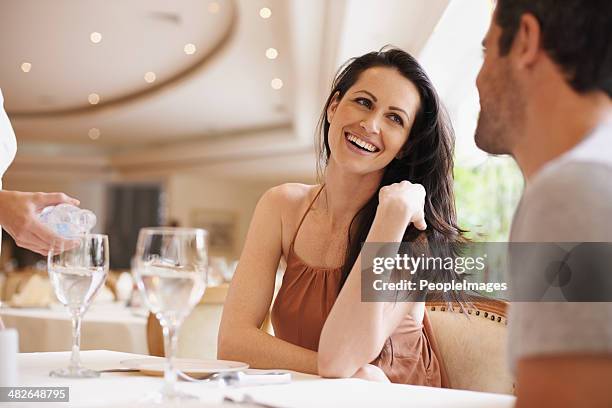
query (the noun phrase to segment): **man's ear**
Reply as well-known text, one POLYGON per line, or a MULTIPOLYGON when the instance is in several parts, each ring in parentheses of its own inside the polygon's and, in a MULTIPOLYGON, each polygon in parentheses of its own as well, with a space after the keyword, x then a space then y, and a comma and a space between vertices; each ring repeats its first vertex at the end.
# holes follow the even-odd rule
POLYGON ((541 49, 541 27, 539 22, 534 15, 527 13, 521 16, 518 29, 516 33, 512 51, 516 57, 517 67, 520 69, 531 67, 537 60, 540 55, 541 49))
POLYGON ((332 121, 331 120, 339 104, 340 100, 340 95, 338 91, 335 91, 337 92, 333 95, 332 99, 327 108, 326 115, 327 113, 327 119, 328 123, 332 121))

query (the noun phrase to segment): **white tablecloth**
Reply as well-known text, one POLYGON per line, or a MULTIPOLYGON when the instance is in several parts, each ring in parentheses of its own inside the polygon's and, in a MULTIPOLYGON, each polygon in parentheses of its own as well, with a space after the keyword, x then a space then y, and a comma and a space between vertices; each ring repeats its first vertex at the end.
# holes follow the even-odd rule
MULTIPOLYGON (((86 313, 82 322, 81 343, 81 350, 97 350, 102 349, 134 353, 147 354, 146 331, 146 315, 143 311, 130 309, 119 303, 94 303, 86 313)), ((65 351, 71 349, 71 321, 68 311, 60 305, 56 307, 41 309, 0 308, 0 314, 6 326, 17 329, 19 336, 20 352, 32 352, 65 351)))
MULTIPOLYGON (((509 408, 514 405, 514 396, 392 384, 375 383, 356 379, 321 379, 315 376, 294 373, 292 384, 234 388, 222 388, 210 383, 199 384, 182 382, 178 385, 182 391, 197 395, 200 399, 196 406, 237 406, 221 402, 225 395, 236 397, 241 394, 248 394, 256 401, 267 406, 295 408, 326 407, 422 407, 509 408)), ((49 378, 48 371, 68 364, 69 352, 19 354, 19 386, 70 386, 70 406, 89 407, 123 407, 148 406, 137 401, 161 387, 164 379, 143 376, 138 373, 103 373, 100 378, 76 380, 49 378)), ((106 351, 87 351, 82 353, 83 363, 89 368, 100 370, 120 367, 120 360, 144 357, 137 355, 106 351)), ((34 404, 18 403, 18 407, 41 406, 34 404)))

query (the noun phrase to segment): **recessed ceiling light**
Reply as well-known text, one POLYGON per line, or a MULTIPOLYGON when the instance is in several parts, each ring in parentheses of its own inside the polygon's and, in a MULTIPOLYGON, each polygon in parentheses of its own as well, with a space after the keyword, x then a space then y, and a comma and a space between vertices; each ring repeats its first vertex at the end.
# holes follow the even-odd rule
POLYGON ((266 57, 269 59, 276 59, 278 56, 278 51, 274 48, 268 48, 265 53, 266 57))
POLYGON ((280 90, 283 86, 283 81, 279 78, 273 78, 270 84, 273 89, 276 90, 280 90))
POLYGON ((101 133, 99 129, 97 128, 92 128, 88 130, 88 135, 91 140, 96 140, 100 137, 101 133))
POLYGON ((26 73, 30 72, 32 65, 32 64, 28 62, 25 62, 21 64, 21 70, 26 73))
POLYGON ((100 100, 100 96, 98 94, 94 93, 93 93, 88 96, 88 100, 90 104, 94 105, 98 104, 100 100))
POLYGON ((144 79, 147 83, 151 83, 155 81, 156 79, 156 74, 153 72, 148 72, 144 74, 144 79))
POLYGON ((260 18, 266 19, 270 18, 272 14, 272 12, 270 8, 265 7, 260 9, 259 14, 262 17, 260 18))
POLYGON ((213 14, 219 13, 220 7, 219 3, 215 2, 210 2, 208 5, 208 11, 213 14))
POLYGON ((185 54, 190 55, 194 54, 196 51, 196 47, 194 44, 190 43, 189 43, 184 46, 184 50, 185 54))
POLYGON ((102 35, 98 32, 92 32, 90 35, 90 39, 92 43, 96 44, 100 43, 102 39, 102 35))

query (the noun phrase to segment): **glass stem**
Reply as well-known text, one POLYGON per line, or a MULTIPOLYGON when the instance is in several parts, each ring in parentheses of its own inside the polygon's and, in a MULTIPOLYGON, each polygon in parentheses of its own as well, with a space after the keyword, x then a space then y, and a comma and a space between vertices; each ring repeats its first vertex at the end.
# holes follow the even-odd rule
POLYGON ((80 352, 81 320, 82 320, 80 312, 77 310, 71 310, 72 320, 72 342, 73 340, 72 348, 70 366, 69 368, 73 370, 77 369, 81 367, 80 352))
POLYGON ((164 345, 166 360, 164 373, 165 385, 164 393, 167 395, 171 395, 175 394, 176 390, 177 374, 174 362, 177 346, 177 336, 176 327, 168 325, 164 325, 163 332, 165 345, 164 345))

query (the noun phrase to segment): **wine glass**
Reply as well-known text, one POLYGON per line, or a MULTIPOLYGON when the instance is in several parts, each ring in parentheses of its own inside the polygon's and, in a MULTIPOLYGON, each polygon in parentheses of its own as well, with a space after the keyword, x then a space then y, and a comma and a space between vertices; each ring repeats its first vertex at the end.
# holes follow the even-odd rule
POLYGON ((159 227, 157 228, 144 228, 140 230, 133 266, 134 277, 146 305, 159 321, 163 329, 166 362, 164 372, 165 385, 159 394, 153 395, 153 400, 157 402, 192 399, 197 397, 180 392, 176 388, 177 374, 174 362, 176 352, 178 332, 182 323, 199 301, 205 290, 208 264, 207 243, 207 233, 204 229, 159 227))
POLYGON ((68 367, 51 371, 49 376, 56 377, 79 378, 91 378, 100 376, 98 372, 85 368, 81 364, 79 352, 80 348, 81 321, 92 300, 104 283, 108 275, 109 261, 108 236, 100 234, 83 234, 55 241, 48 255, 47 263, 50 280, 56 296, 61 303, 68 308, 72 319, 72 348, 71 359, 68 367))

